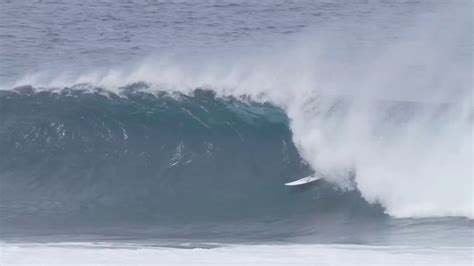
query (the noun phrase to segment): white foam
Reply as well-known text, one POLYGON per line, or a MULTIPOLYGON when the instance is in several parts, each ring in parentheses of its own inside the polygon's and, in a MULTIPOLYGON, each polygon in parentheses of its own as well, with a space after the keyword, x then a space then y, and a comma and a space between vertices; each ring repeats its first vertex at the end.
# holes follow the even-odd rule
POLYGON ((199 248, 187 249, 148 247, 87 244, 81 243, 71 244, 45 244, 41 245, 15 244, 2 244, 1 249, 1 265, 123 265, 264 265, 472 265, 473 259, 473 248, 453 248, 446 247, 430 248, 408 247, 389 247, 346 245, 241 245, 227 246, 210 249, 203 249, 199 248))

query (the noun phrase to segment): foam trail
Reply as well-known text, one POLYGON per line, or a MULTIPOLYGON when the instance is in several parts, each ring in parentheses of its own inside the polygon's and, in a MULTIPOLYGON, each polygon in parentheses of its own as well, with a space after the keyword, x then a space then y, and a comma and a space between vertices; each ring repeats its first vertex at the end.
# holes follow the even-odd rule
POLYGON ((140 265, 158 261, 163 264, 170 265, 193 264, 205 265, 214 264, 218 261, 224 261, 228 264, 239 265, 272 265, 279 264, 306 265, 310 264, 325 265, 333 265, 334 258, 338 257, 338 262, 347 265, 359 265, 367 263, 367 257, 373 264, 414 265, 424 265, 428 264, 445 265, 470 265, 472 258, 472 248, 456 248, 444 247, 438 248, 390 247, 327 245, 244 245, 226 246, 208 249, 198 248, 161 248, 133 245, 129 246, 92 244, 84 243, 64 243, 55 245, 22 245, 2 244, 2 264, 7 265, 18 265, 18 262, 29 264, 69 264, 72 257, 75 262, 85 265, 96 264, 99 260, 101 264, 140 265))

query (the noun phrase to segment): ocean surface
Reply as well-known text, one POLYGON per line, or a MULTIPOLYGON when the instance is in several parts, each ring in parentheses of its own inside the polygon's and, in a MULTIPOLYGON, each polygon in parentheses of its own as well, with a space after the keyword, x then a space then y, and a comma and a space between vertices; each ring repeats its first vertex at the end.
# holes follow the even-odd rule
POLYGON ((473 102, 473 5, 472 1, 282 1, 148 1, 142 0, 120 1, 18 1, 0 0, 0 265, 31 264, 141 265, 145 264, 320 265, 472 265, 474 258, 473 102), (319 176, 323 179, 302 186, 290 187, 284 184, 308 176, 319 176))

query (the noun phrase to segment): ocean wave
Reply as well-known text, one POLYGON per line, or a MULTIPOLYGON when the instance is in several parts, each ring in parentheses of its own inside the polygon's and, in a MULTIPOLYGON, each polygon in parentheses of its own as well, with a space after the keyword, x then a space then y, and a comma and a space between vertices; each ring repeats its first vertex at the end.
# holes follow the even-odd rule
POLYGON ((333 216, 342 221, 356 217, 382 217, 384 212, 401 217, 440 216, 470 216, 469 186, 453 183, 453 178, 470 180, 467 169, 468 147, 461 146, 472 123, 468 116, 458 122, 461 108, 454 104, 424 104, 413 102, 388 101, 362 102, 347 97, 308 99, 299 118, 270 102, 256 101, 246 95, 221 97, 211 90, 197 89, 187 93, 157 91, 145 83, 136 83, 112 91, 85 84, 59 89, 41 89, 28 86, 0 92, 1 120, 1 149, 6 156, 0 161, 1 176, 3 185, 1 206, 6 214, 3 221, 17 223, 26 217, 52 222, 51 215, 93 223, 118 218, 168 224, 183 220, 209 222, 232 219, 275 220, 283 221, 297 216, 313 222, 333 216), (283 184, 316 172, 326 180, 304 189, 290 189, 283 184), (448 170, 459 175, 444 179, 448 170), (455 120, 458 125, 453 132, 452 124, 455 120))
POLYGON ((303 221, 309 217, 326 217, 337 214, 341 221, 371 213, 375 217, 383 215, 380 207, 367 204, 356 191, 344 192, 327 183, 308 189, 290 189, 283 184, 314 172, 293 144, 288 118, 282 109, 269 103, 259 103, 248 99, 231 97, 219 98, 210 90, 197 89, 190 94, 159 92, 153 94, 144 92, 148 87, 144 84, 134 84, 120 89, 121 93, 117 94, 101 89, 81 86, 54 91, 39 91, 29 86, 0 92, 0 146, 4 156, 0 162, 2 189, 2 224, 7 227, 35 221, 35 226, 56 224, 60 221, 67 224, 97 225, 103 223, 135 222, 155 225, 243 220, 263 221, 268 219, 282 221, 300 216, 303 221))
MULTIPOLYGON (((140 64, 82 71, 78 73, 47 71, 25 76, 12 84, 3 84, 0 99, 0 142, 4 156, 0 162, 1 177, 9 186, 3 186, 2 204, 11 210, 32 211, 44 208, 54 210, 79 209, 83 212, 91 212, 104 206, 128 206, 127 210, 137 210, 164 218, 160 213, 185 213, 187 217, 212 217, 214 207, 229 216, 247 217, 268 212, 270 216, 283 217, 286 211, 317 215, 326 206, 339 206, 347 212, 362 213, 369 209, 398 218, 461 216, 474 218, 472 195, 472 132, 473 128, 472 83, 472 40, 467 40, 472 28, 469 19, 459 7, 452 10, 438 10, 423 16, 406 31, 398 32, 379 48, 361 45, 346 36, 305 31, 284 47, 244 53, 192 55, 188 57, 152 56, 140 64), (324 183, 301 193, 292 194, 281 184, 314 173, 324 176, 324 183), (31 198, 20 199, 18 191, 28 191, 31 198), (331 201, 318 201, 319 193, 330 196, 331 201), (348 203, 347 195, 358 203, 355 207, 348 203), (27 205, 31 202, 40 204, 30 209, 27 205)), ((365 33, 354 28, 354 35, 365 33)))

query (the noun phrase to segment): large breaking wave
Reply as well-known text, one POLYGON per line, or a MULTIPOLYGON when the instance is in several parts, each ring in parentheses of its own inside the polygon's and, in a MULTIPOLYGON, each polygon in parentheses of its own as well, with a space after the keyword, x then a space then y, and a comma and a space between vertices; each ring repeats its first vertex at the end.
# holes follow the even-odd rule
MULTIPOLYGON (((179 233, 188 232, 183 225, 196 226, 210 224, 222 226, 220 230, 244 233, 246 224, 261 234, 267 231, 269 235, 307 232, 320 223, 331 226, 359 219, 370 219, 384 216, 382 207, 365 202, 356 190, 347 191, 327 182, 296 189, 287 187, 283 184, 315 172, 301 156, 293 141, 288 118, 283 109, 266 102, 259 103, 247 98, 218 97, 210 90, 197 89, 188 94, 163 92, 148 93, 149 85, 139 83, 119 88, 117 93, 85 85, 53 91, 43 91, 27 86, 0 93, 0 148, 4 156, 0 161, 2 226, 5 234, 12 232, 27 234, 29 228, 39 228, 68 232, 74 228, 82 232, 88 228, 108 228, 104 232, 126 224, 126 231, 134 227, 159 229, 180 225, 179 233), (228 228, 238 224, 240 229, 232 230, 228 228)), ((207 228, 206 235, 212 235, 207 228)))
POLYGON ((213 91, 197 89, 187 94, 158 91, 149 93, 150 87, 142 82, 117 89, 117 93, 85 85, 57 90, 40 90, 26 86, 0 94, 1 117, 0 146, 4 155, 0 161, 2 184, 2 209, 15 221, 15 216, 36 215, 49 217, 53 215, 92 215, 97 219, 108 219, 117 215, 135 219, 139 217, 162 221, 172 221, 176 219, 213 220, 257 217, 285 219, 292 215, 325 215, 328 210, 353 214, 381 213, 377 203, 381 204, 388 214, 396 216, 470 216, 470 188, 458 182, 463 178, 469 183, 470 146, 465 146, 470 140, 469 134, 473 118, 456 104, 434 104, 393 101, 363 102, 363 110, 356 100, 347 97, 308 99, 302 117, 290 121, 283 109, 267 102, 257 102, 245 97, 217 97, 213 91), (295 191, 284 186, 286 182, 315 173, 328 180, 308 191, 295 191))
POLYGON ((2 86, 0 97, 0 176, 2 185, 1 202, 3 225, 26 224, 96 223, 100 221, 167 223, 228 220, 281 221, 293 219, 309 223, 320 221, 340 222, 357 217, 433 217, 456 216, 473 217, 472 148, 473 112, 472 101, 472 39, 468 39, 472 24, 461 17, 440 14, 426 19, 411 32, 405 32, 382 49, 354 45, 343 36, 329 36, 307 32, 285 48, 231 55, 222 54, 195 56, 191 58, 152 57, 141 65, 94 70, 87 73, 41 73, 27 76, 15 83, 2 86), (283 183, 314 173, 323 176, 324 181, 302 189, 288 189, 283 183))

